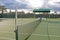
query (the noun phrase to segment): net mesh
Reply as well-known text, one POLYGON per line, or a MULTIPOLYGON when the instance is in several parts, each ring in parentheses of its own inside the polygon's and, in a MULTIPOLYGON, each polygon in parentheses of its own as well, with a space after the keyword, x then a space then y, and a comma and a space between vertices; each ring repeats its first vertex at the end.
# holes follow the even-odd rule
POLYGON ((31 35, 40 23, 41 21, 41 19, 39 19, 32 22, 29 22, 24 24, 18 25, 18 40, 27 40, 31 35))

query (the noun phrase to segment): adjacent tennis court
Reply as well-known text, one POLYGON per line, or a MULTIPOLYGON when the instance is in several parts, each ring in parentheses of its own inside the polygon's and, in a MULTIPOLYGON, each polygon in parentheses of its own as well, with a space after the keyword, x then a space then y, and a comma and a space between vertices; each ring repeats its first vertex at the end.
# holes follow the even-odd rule
MULTIPOLYGON (((28 39, 29 40, 60 40, 60 18, 50 18, 48 19, 48 18, 44 20, 44 18, 39 25, 38 25, 36 29, 31 35, 28 39)), ((15 29, 15 25, 14 22, 15 24, 15 19, 13 18, 8 19, 10 18, 2 18, 4 19, 0 19, 0 40, 15 40, 15 36, 16 38, 14 30, 15 29)), ((29 18, 18 18, 18 25, 25 25, 23 24, 28 23, 35 22, 33 21, 37 19, 29 18)), ((24 35, 25 34, 27 33, 21 33, 19 30, 19 33, 24 35)), ((23 30, 25 30, 24 27, 23 30)), ((21 37, 20 35, 19 39, 21 37)), ((21 30, 21 29, 20 28, 20 30, 21 30)), ((22 39, 23 39, 23 38, 22 37, 22 39)))

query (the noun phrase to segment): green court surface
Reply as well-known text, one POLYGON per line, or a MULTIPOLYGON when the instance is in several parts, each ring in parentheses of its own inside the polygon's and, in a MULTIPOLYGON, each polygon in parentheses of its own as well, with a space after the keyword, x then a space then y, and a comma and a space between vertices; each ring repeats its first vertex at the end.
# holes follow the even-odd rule
POLYGON ((29 40, 60 40, 60 31, 59 33, 60 27, 60 18, 55 18, 51 19, 47 19, 47 21, 42 21, 41 23, 36 30, 31 36, 29 39, 29 40), (48 34, 49 32, 49 36, 48 34), (47 28, 48 28, 49 29, 47 29, 47 28), (47 31, 48 30, 48 33, 47 31), (51 39, 49 39, 49 38, 50 38, 51 39))
POLYGON ((0 19, 0 40, 15 40, 15 36, 14 29, 14 19, 7 19, 3 18, 5 19, 0 19))
MULTIPOLYGON (((60 18, 52 18, 50 19, 42 20, 42 21, 36 29, 29 38, 28 40, 49 40, 50 37, 50 40, 60 40, 60 18), (48 34, 49 32, 49 36, 48 34)), ((15 24, 15 19, 9 18, 11 19, 7 18, 3 18, 5 19, 0 19, 0 40, 15 40, 15 34, 14 30, 15 28, 14 29, 15 25, 14 22, 15 24)), ((30 22, 32 22, 36 19, 28 18, 19 18, 18 21, 18 25, 24 24, 30 22), (31 21, 28 21, 29 20, 31 21)))

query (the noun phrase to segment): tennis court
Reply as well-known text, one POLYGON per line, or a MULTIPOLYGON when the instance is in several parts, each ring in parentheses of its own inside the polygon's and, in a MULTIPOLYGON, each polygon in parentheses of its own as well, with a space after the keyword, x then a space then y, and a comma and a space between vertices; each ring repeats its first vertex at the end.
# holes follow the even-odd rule
POLYGON ((14 27, 14 19, 2 18, 0 20, 1 20, 0 23, 0 40, 15 40, 14 27))
MULTIPOLYGON (((59 33, 60 29, 60 18, 48 18, 50 19, 42 20, 41 22, 36 29, 31 35, 28 39, 29 40, 60 40, 60 31, 59 33)), ((15 21, 14 23, 15 19, 12 18, 8 19, 10 18, 5 18, 1 20, 0 23, 0 40, 15 40, 15 33, 14 31, 15 27, 15 23, 14 25, 15 21)), ((24 25, 25 23, 29 23, 34 21, 35 20, 37 19, 27 18, 19 18, 18 21, 18 25, 24 25)), ((19 32, 22 34, 25 34, 23 33, 19 32)), ((21 37, 20 35, 19 39, 21 37)), ((21 29, 20 28, 20 30, 21 30, 21 29)), ((25 29, 24 28, 24 30, 25 30, 25 29)))
POLYGON ((60 18, 54 18, 50 19, 46 19, 48 20, 48 22, 44 21, 43 20, 36 30, 29 39, 30 40, 60 40, 60 31, 59 33, 60 27, 60 21, 59 23, 60 19, 60 18))

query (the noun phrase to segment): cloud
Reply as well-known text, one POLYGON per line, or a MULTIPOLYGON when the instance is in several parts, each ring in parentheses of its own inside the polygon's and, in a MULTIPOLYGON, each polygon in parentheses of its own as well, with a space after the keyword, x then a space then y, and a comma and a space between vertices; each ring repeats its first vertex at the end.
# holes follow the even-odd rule
POLYGON ((6 7, 9 8, 14 6, 12 5, 14 5, 16 1, 14 0, 0 0, 0 4, 2 4, 6 7))
POLYGON ((16 0, 17 4, 18 4, 19 8, 24 8, 24 9, 28 8, 32 8, 31 7, 29 4, 26 0, 16 0))
POLYGON ((39 8, 44 7, 42 8, 47 7, 55 10, 57 10, 55 9, 60 10, 59 7, 60 9, 60 0, 0 0, 0 4, 6 6, 7 8, 11 8, 14 9, 15 7, 16 6, 21 9, 22 7, 22 9, 35 8, 39 8))
POLYGON ((41 0, 27 0, 29 3, 33 8, 37 7, 41 7, 43 3, 43 1, 41 0))
POLYGON ((49 5, 49 8, 55 11, 60 11, 60 7, 52 6, 54 5, 49 5))
POLYGON ((26 5, 26 7, 33 8, 39 8, 44 6, 44 8, 49 0, 16 0, 18 3, 26 5))
POLYGON ((5 6, 5 7, 14 9, 16 5, 18 8, 28 8, 26 2, 22 2, 21 0, 20 4, 17 0, 0 0, 0 4, 5 6))
POLYGON ((53 10, 58 11, 60 11, 60 0, 57 0, 53 1, 49 1, 48 6, 50 8, 53 10))
POLYGON ((19 6, 17 7, 20 8, 33 8, 42 7, 44 3, 47 4, 46 2, 49 0, 0 0, 0 4, 1 4, 7 7, 8 8, 15 8, 15 5, 19 6), (17 4, 16 5, 16 3, 17 3, 17 4))
POLYGON ((49 1, 55 2, 59 2, 60 0, 51 0, 49 1))

